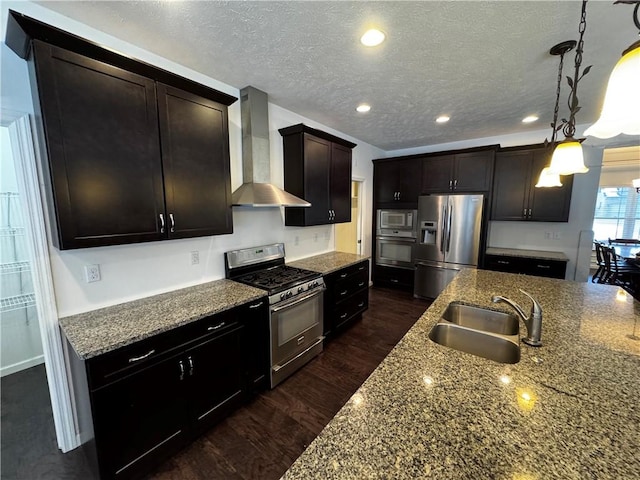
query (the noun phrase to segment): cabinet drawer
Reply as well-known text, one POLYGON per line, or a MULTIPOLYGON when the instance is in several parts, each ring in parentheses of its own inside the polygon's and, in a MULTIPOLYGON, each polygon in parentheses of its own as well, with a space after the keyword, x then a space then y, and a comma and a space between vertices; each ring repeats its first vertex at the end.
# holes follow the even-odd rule
POLYGON ((485 260, 485 268, 489 270, 511 273, 525 274, 544 277, 564 279, 566 271, 566 261, 543 259, 494 255, 486 255, 485 260))
POLYGON ((335 310, 334 321, 334 328, 338 328, 357 315, 365 311, 368 307, 368 289, 364 290, 365 291, 360 292, 338 305, 335 310))
POLYGON ((225 333, 239 325, 239 318, 237 309, 216 314, 188 325, 171 330, 137 342, 109 353, 87 360, 86 365, 90 389, 95 389, 155 364, 165 358, 177 349, 199 341, 225 333))
POLYGON ((346 267, 337 272, 336 273, 336 277, 337 281, 344 280, 350 277, 358 274, 364 272, 368 273, 368 260, 360 263, 346 267))
POLYGON ((336 302, 339 302, 347 298, 356 292, 360 290, 368 288, 368 271, 361 271, 336 282, 335 292, 336 302))
POLYGON ((406 290, 413 290, 415 269, 406 269, 393 267, 377 266, 374 269, 374 284, 379 286, 403 288, 406 290))

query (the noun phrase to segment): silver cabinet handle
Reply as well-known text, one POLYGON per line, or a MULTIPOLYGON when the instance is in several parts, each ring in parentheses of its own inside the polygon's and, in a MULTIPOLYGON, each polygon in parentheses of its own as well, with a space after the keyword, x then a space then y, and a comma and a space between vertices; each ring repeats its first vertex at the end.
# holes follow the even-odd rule
POLYGON ((147 353, 138 357, 135 357, 129 358, 128 362, 130 363, 134 363, 147 358, 153 354, 154 352, 155 354, 155 349, 152 349, 147 353))
POLYGON ((360 271, 366 270, 365 269, 366 267, 364 266, 362 266, 357 269, 360 271))
POLYGON ((454 190, 458 189, 457 188, 457 183, 458 183, 457 179, 455 180, 454 181, 454 190))
POLYGON ((265 302, 261 301, 259 303, 252 305, 249 306, 250 309, 254 309, 260 307, 265 302))
POLYGON ((364 302, 360 302, 362 303, 358 304, 358 308, 362 308, 365 304, 364 302))
POLYGON ((449 182, 449 189, 452 190, 453 188, 452 186, 453 182, 451 179, 449 182))
POLYGON ((348 290, 346 290, 342 292, 338 295, 342 296, 346 295, 348 292, 348 290))
POLYGON ((340 275, 340 278, 345 278, 349 275, 346 273, 344 273, 340 275))
POLYGON ((218 330, 224 326, 225 326, 226 322, 223 321, 217 325, 213 326, 209 326, 207 329, 207 331, 213 331, 218 330))
POLYGON ((497 260, 497 263, 500 264, 509 265, 510 263, 509 261, 501 260, 497 260))
POLYGON ((328 210, 328 220, 331 220, 331 210, 328 210))
POLYGON ((170 229, 171 233, 174 233, 175 231, 175 224, 174 217, 172 213, 169 213, 169 217, 171 224, 170 229))
POLYGON ((365 285, 365 282, 360 282, 358 285, 358 287, 361 287, 365 285))
POLYGON ((346 313, 345 313, 339 317, 341 318, 339 319, 343 319, 346 318, 348 314, 346 313))
POLYGON ((181 381, 184 379, 185 369, 184 365, 182 361, 182 360, 179 361, 180 375, 179 380, 181 381))
POLYGON ((395 283, 399 283, 399 280, 397 279, 392 278, 391 280, 390 278, 390 282, 395 283))
POLYGON ((551 267, 551 265, 541 265, 540 264, 536 265, 537 268, 546 269, 550 269, 551 267))
POLYGON ((531 217, 532 211, 532 210, 530 207, 528 210, 528 216, 531 217))
POLYGON ((523 211, 523 215, 526 219, 527 215, 527 211, 526 207, 523 211))
POLYGON ((190 357, 189 355, 188 360, 190 369, 189 372, 189 376, 191 376, 193 375, 194 367, 192 359, 191 355, 190 357))
POLYGON ((165 223, 164 216, 161 212, 159 215, 160 223, 160 233, 164 233, 165 231, 165 223))

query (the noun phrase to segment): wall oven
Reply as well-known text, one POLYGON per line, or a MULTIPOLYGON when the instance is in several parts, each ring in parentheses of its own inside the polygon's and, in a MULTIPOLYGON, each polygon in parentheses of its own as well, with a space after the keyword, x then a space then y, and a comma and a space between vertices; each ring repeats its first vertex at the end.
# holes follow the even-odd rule
POLYGON ((414 265, 412 261, 417 235, 416 222, 417 214, 417 210, 377 210, 376 251, 376 264, 401 268, 414 269, 414 265))

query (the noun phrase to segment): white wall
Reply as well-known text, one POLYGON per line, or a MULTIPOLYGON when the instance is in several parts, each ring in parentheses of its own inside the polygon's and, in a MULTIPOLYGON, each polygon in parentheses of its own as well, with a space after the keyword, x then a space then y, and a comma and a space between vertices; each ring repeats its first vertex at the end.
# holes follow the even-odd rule
MULTIPOLYGON (((224 277, 224 252, 233 249, 284 241, 288 260, 334 250, 334 226, 304 227, 284 227, 284 211, 279 208, 233 208, 234 233, 229 235, 129 245, 62 251, 51 248, 50 252, 58 312, 61 317, 131 300, 224 277), (83 267, 89 264, 100 264, 102 280, 91 284, 84 283, 83 267), (199 251, 200 264, 192 266, 190 262, 190 251, 199 251)), ((371 207, 373 167, 370 159, 383 156, 383 151, 270 103, 271 182, 283 188, 283 172, 282 139, 277 129, 294 124, 304 123, 358 144, 353 153, 353 177, 364 179, 366 200, 364 214, 366 219, 364 245, 364 254, 371 254, 371 207)), ((239 97, 239 90, 67 18, 30 3, 16 3, 9 7, 70 32, 232 95, 239 97)), ((3 44, 2 67, 2 101, 9 100, 16 110, 33 112, 29 91, 22 88, 29 83, 26 64, 3 44)), ((229 108, 229 123, 232 190, 242 184, 240 105, 238 101, 229 108)), ((3 29, 6 24, 7 4, 2 4, 3 29)))

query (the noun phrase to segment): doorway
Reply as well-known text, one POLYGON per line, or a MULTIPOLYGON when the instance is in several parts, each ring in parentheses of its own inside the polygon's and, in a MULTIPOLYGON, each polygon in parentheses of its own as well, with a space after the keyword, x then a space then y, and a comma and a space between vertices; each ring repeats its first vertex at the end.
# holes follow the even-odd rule
MULTIPOLYGON (((14 368, 19 369, 34 364, 31 368, 13 373, 7 370, 7 375, 2 378, 3 387, 10 384, 9 380, 14 375, 28 374, 33 370, 39 369, 40 373, 37 377, 43 379, 48 389, 57 447, 65 453, 79 445, 79 439, 76 435, 73 412, 58 320, 49 255, 49 245, 45 228, 44 203, 41 196, 37 164, 38 144, 33 137, 29 114, 0 109, 0 125, 3 131, 3 145, 7 142, 15 173, 15 181, 7 183, 8 194, 2 201, 3 211, 0 226, 8 238, 2 238, 2 266, 19 279, 3 278, 1 297, 3 310, 1 324, 5 322, 5 313, 15 315, 12 325, 30 332, 27 343, 33 348, 24 360, 13 361, 14 368), (4 308, 11 309, 15 309, 4 313, 4 308)), ((3 408, 3 423, 6 413, 3 408)), ((3 442, 6 431, 3 427, 3 442)), ((5 332, 3 324, 2 333, 4 338, 5 332)), ((7 392, 3 389, 3 398, 7 392)), ((5 175, 3 170, 3 185, 5 175)))
POLYGON ((362 255, 362 200, 363 180, 353 180, 351 184, 351 222, 336 224, 335 232, 336 240, 336 249, 337 251, 362 255))

